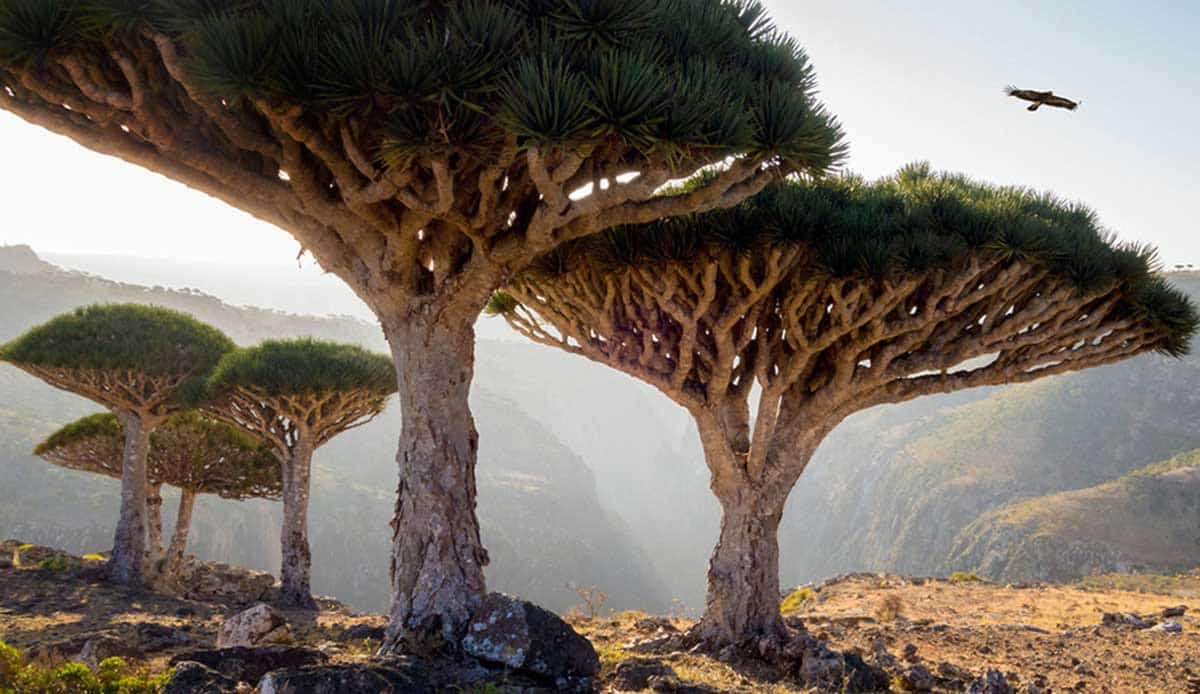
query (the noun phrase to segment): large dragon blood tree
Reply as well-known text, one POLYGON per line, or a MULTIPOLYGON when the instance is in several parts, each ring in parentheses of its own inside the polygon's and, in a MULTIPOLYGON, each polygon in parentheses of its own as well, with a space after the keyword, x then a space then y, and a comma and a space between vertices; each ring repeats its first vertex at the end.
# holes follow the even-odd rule
POLYGON ((392 360, 354 346, 305 339, 266 341, 255 347, 231 352, 219 362, 208 383, 205 411, 252 434, 271 449, 282 477, 283 517, 281 532, 282 561, 280 575, 283 602, 297 607, 316 608, 310 586, 311 555, 308 538, 307 522, 312 456, 317 449, 339 434, 369 422, 380 413, 398 386, 392 360))
POLYGON ((223 333, 185 314, 161 308, 139 305, 96 305, 65 314, 31 330, 0 349, 0 358, 56 387, 98 402, 119 418, 125 431, 121 463, 121 506, 109 567, 112 580, 135 585, 146 580, 147 526, 147 459, 152 431, 166 419, 185 410, 191 398, 202 389, 204 378, 221 357, 235 346, 223 333))
MULTIPOLYGON (((158 426, 151 435, 148 458, 149 504, 157 499, 156 507, 161 505, 160 487, 166 485, 180 489, 180 501, 162 575, 169 579, 176 575, 185 557, 195 500, 201 493, 237 500, 254 498, 279 499, 281 491, 281 479, 279 467, 271 450, 235 427, 192 411, 171 417, 158 426)), ((35 454, 58 466, 117 478, 121 477, 124 428, 120 420, 112 414, 102 413, 83 418, 66 426, 52 434, 35 448, 35 454)), ((161 517, 155 520, 156 508, 149 513, 151 527, 157 525, 159 543, 161 539, 161 517)), ((157 542, 151 532, 150 544, 157 542)))
POLYGON ((738 208, 613 230, 563 247, 518 276, 489 306, 528 338, 618 369, 656 387, 694 416, 723 516, 719 541, 710 561, 706 610, 695 635, 714 645, 784 637, 780 613, 776 532, 786 499, 820 442, 843 418, 867 407, 975 386, 1020 382, 1113 362, 1148 351, 1184 353, 1198 320, 1188 300, 1156 275, 1151 249, 1119 244, 1100 230, 1091 211, 1017 189, 992 187, 916 165, 876 184, 848 178, 774 186, 738 208))
POLYGON ((391 347, 399 378, 403 421, 392 565, 393 618, 383 651, 397 651, 409 635, 433 632, 453 641, 485 591, 486 552, 478 540, 473 478, 478 442, 467 399, 473 372, 473 324, 492 293, 533 259, 561 244, 619 223, 635 223, 736 204, 785 172, 825 170, 842 155, 840 130, 813 98, 813 74, 797 42, 775 30, 757 0, 471 0, 453 3, 416 0, 3 0, 0 4, 0 107, 32 123, 195 188, 290 232, 325 268, 345 281, 376 312, 391 347), (703 186, 671 197, 653 197, 662 184, 714 166, 722 171, 703 186))

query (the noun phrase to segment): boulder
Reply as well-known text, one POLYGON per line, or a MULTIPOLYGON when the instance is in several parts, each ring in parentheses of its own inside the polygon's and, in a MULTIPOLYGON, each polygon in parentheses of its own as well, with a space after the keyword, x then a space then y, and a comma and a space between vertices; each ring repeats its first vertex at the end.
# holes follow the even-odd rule
POLYGON ((900 678, 907 691, 924 692, 933 691, 938 683, 937 679, 929 669, 920 664, 911 666, 904 671, 900 678))
POLYGON ((157 588, 163 591, 185 599, 236 605, 250 605, 264 599, 275 583, 274 577, 269 574, 217 563, 203 562, 189 556, 174 575, 162 578, 157 588))
POLYGON ((185 661, 173 664, 175 671, 171 679, 160 694, 231 694, 237 691, 238 683, 199 663, 185 661))
POLYGON ((234 681, 255 684, 267 673, 274 670, 293 669, 326 664, 329 659, 326 654, 313 649, 276 645, 253 648, 241 647, 194 651, 181 654, 171 659, 170 664, 190 662, 205 666, 234 681))
POLYGON ((277 611, 268 605, 260 603, 227 619, 220 628, 216 644, 218 648, 251 647, 275 644, 291 644, 294 639, 289 625, 284 617, 277 611))
POLYGON ((1162 610, 1161 615, 1164 619, 1175 618, 1181 617, 1185 615, 1188 609, 1186 605, 1177 605, 1179 606, 1169 607, 1162 610))
POLYGON ((130 644, 116 632, 106 630, 95 632, 88 632, 41 644, 37 648, 38 657, 48 661, 62 661, 81 662, 95 669, 101 661, 111 657, 119 657, 127 659, 144 659, 144 653, 130 644))
POLYGON ((1102 617, 1102 625, 1112 627, 1131 627, 1135 629, 1143 629, 1151 627, 1153 623, 1143 620, 1140 616, 1130 613, 1104 613, 1102 617))
POLYGON ((138 646, 144 653, 155 653, 179 647, 190 645, 193 641, 193 637, 180 629, 152 622, 141 622, 134 625, 138 646))
POLYGON ((462 642, 462 648, 466 653, 486 662, 555 679, 562 677, 592 677, 599 672, 599 659, 590 642, 576 632, 564 621, 552 613, 529 602, 503 594, 493 593, 487 596, 468 624, 467 635, 462 642))
POLYGON ((1176 621, 1168 620, 1154 626, 1149 631, 1169 633, 1181 633, 1183 630, 1182 625, 1176 621))
POLYGON ((278 670, 266 674, 258 684, 258 694, 435 694, 425 667, 416 661, 400 658, 381 663, 361 664, 341 664, 325 666, 278 670))
POLYGON ((981 676, 969 684, 966 690, 966 694, 1015 694, 1015 690, 1007 681, 1004 675, 1000 672, 996 670, 989 670, 982 676, 981 676))
POLYGON ((677 676, 674 670, 666 664, 654 659, 638 657, 619 662, 609 685, 615 690, 620 692, 631 691, 640 691, 648 688, 652 677, 664 678, 677 676))

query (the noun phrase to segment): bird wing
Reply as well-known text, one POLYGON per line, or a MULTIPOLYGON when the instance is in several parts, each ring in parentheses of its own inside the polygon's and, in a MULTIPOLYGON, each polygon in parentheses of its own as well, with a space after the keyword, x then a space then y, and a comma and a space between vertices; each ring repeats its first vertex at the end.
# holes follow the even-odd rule
POLYGON ((1046 105, 1069 110, 1075 110, 1080 103, 1067 98, 1055 95, 1052 95, 1048 98, 1043 100, 1046 105))

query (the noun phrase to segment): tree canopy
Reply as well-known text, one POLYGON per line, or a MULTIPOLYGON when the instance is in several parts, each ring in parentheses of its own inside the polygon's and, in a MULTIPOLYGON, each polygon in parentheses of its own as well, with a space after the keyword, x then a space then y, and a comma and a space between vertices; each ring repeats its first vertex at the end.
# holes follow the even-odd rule
POLYGON ((397 384, 394 365, 389 357, 374 353, 357 346, 310 339, 266 340, 256 347, 237 350, 226 355, 219 363, 208 380, 208 389, 213 393, 236 387, 248 388, 267 396, 310 394, 338 392, 364 392, 384 398, 396 392, 397 384))
POLYGON ((86 145, 158 171, 281 225, 374 305, 372 278, 418 294, 456 287, 446 281, 483 256, 499 264, 522 262, 568 237, 592 233, 611 221, 636 221, 737 202, 780 173, 828 171, 845 153, 840 128, 816 101, 814 73, 798 42, 774 28, 760 3, 748 0, 474 0, 467 2, 327 0, 8 0, 0 5, 0 106, 86 145), (727 165, 726 174, 672 203, 646 201, 658 186, 711 165, 727 165), (567 197, 588 185, 594 194, 585 202, 567 197))
POLYGON ((78 370, 133 371, 150 376, 203 377, 225 353, 235 348, 232 341, 218 330, 182 313, 163 308, 133 304, 110 304, 85 307, 59 316, 30 330, 0 349, 0 358, 20 365, 78 370))
POLYGON ((873 184, 852 177, 784 183, 733 209, 617 228, 564 246, 538 260, 492 299, 488 308, 532 340, 587 357, 648 382, 689 410, 695 420, 722 514, 721 537, 710 561, 708 602, 696 633, 713 646, 759 639, 763 648, 778 648, 786 631, 779 612, 778 546, 775 534, 788 495, 823 438, 848 415, 872 406, 976 386, 1020 382, 1109 363, 1154 350, 1175 356, 1185 352, 1200 320, 1192 303, 1158 274, 1153 248, 1119 243, 1100 227, 1092 211, 1026 190, 992 186, 917 165, 873 184))
MULTIPOLYGON (((270 449, 232 426, 191 412, 168 418, 151 433, 151 446, 148 458, 148 478, 154 484, 163 484, 198 493, 216 495, 229 499, 260 498, 279 499, 281 482, 279 466, 270 449)), ((102 413, 83 418, 65 426, 49 436, 35 448, 35 454, 58 466, 120 478, 125 434, 120 420, 112 414, 102 413)))

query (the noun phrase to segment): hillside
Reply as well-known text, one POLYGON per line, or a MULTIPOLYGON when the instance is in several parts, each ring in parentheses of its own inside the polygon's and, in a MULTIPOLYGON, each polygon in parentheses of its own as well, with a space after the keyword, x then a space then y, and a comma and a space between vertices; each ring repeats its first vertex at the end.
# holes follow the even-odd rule
MULTIPOLYGON (((955 397, 935 396, 861 413, 840 427, 821 449, 793 494, 781 532, 784 577, 797 581, 815 580, 851 570, 892 571, 923 574, 978 567, 952 559, 960 532, 993 511, 1017 500, 1081 490, 1111 482, 1143 467, 1200 446, 1200 357, 1194 354, 1179 360, 1149 354, 1118 364, 1024 385, 965 392, 955 397)), ((1173 551, 1182 565, 1200 566, 1200 545, 1178 544, 1173 551)), ((1200 277, 1176 274, 1171 279, 1194 297, 1200 296, 1200 277)), ((1195 519, 1180 515, 1171 530, 1177 538, 1195 531, 1195 519)), ((1004 562, 989 561, 997 578, 1014 578, 1000 569, 1004 562)), ((1088 572, 1083 564, 1069 571, 1072 576, 1088 572)))
POLYGON ((1012 580, 1070 582, 1091 574, 1110 573, 1176 574, 1195 567, 1200 546, 1200 450, 1191 451, 1094 487, 1011 503, 981 516, 959 534, 947 563, 953 566, 976 567, 983 573, 1012 580))
MULTIPOLYGON (((565 584, 602 585, 614 607, 664 608, 671 595, 629 529, 601 504, 591 470, 570 447, 554 436, 552 428, 482 385, 473 391, 477 422, 483 438, 478 471, 481 529, 494 561, 488 572, 493 587, 524 595, 561 612, 579 600, 565 584)), ((0 370, 0 515, 0 533, 83 553, 109 547, 118 504, 116 482, 49 466, 29 453, 39 440, 63 424, 99 408, 87 400, 53 389, 7 365, 0 370)), ((394 404, 373 423, 343 435, 316 453, 310 524, 314 556, 314 590, 336 596, 360 609, 385 610, 391 518, 396 486, 395 443, 399 437, 399 414, 394 404)), ((147 288, 61 270, 43 263, 25 247, 0 250, 0 342, 59 313, 94 302, 143 302, 186 311, 226 331, 241 345, 274 336, 313 336, 384 348, 377 327, 347 317, 311 317, 230 305, 199 292, 147 288)), ((278 564, 278 507, 264 502, 229 502, 202 497, 197 505, 191 548, 199 557, 273 571, 278 564)), ((174 514, 175 496, 168 494, 163 514, 168 526, 174 514)), ((527 352, 521 360, 535 361, 527 352)))

